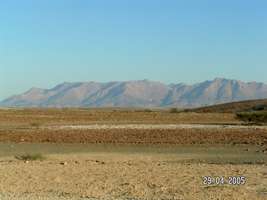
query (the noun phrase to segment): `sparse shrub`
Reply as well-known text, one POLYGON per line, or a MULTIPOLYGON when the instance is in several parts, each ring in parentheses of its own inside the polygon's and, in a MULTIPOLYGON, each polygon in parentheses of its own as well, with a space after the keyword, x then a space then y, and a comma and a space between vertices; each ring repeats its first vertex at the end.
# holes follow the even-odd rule
POLYGON ((144 112, 154 112, 150 109, 144 109, 144 112))
POLYGON ((257 188, 257 193, 261 194, 265 194, 263 195, 267 194, 267 188, 259 188, 258 190, 257 188))
POLYGON ((30 154, 16 155, 15 158, 19 160, 28 161, 44 160, 45 158, 42 154, 38 154, 39 153, 35 154, 30 154))
POLYGON ((267 123, 267 112, 261 111, 263 112, 257 111, 259 112, 246 112, 236 113, 236 117, 241 120, 248 123, 267 123))
POLYGON ((176 108, 171 108, 169 112, 172 113, 179 113, 179 110, 176 108))
POLYGON ((31 122, 30 125, 33 127, 38 128, 42 125, 38 122, 31 122))
POLYGON ((260 111, 267 110, 267 105, 257 105, 252 108, 254 111, 260 111))
POLYGON ((183 112, 193 112, 193 110, 191 109, 185 108, 187 109, 183 109, 183 112))

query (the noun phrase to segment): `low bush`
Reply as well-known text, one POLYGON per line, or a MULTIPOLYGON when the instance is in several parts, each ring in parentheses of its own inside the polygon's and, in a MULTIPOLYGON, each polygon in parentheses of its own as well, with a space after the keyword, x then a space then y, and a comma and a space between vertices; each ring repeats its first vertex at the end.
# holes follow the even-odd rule
POLYGON ((147 112, 154 112, 150 109, 145 109, 142 111, 147 112))
POLYGON ((40 123, 36 122, 32 122, 29 124, 33 127, 38 128, 42 125, 40 123))
POLYGON ((169 112, 172 113, 179 113, 180 111, 176 108, 171 108, 169 112))
POLYGON ((15 158, 19 160, 28 161, 44 160, 46 158, 41 154, 25 154, 21 155, 16 155, 15 158))
POLYGON ((254 111, 260 111, 267 110, 267 105, 265 105, 259 104, 261 105, 257 105, 252 108, 254 111))
POLYGON ((259 112, 244 112, 236 113, 236 116, 238 119, 248 123, 267 123, 267 112, 261 111, 263 112, 257 111, 259 112))

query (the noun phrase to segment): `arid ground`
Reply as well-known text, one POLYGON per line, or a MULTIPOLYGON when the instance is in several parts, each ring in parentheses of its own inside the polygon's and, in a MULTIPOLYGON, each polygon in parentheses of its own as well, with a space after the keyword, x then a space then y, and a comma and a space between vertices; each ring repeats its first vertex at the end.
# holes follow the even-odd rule
POLYGON ((93 199, 97 200, 101 199, 156 200, 180 200, 217 199, 221 200, 234 199, 240 200, 261 199, 267 199, 267 126, 248 126, 236 119, 234 113, 205 113, 177 112, 173 113, 165 110, 131 109, 0 109, 0 200, 21 199, 93 199), (206 175, 212 178, 224 177, 224 183, 205 184, 203 179, 206 175), (245 183, 230 183, 232 178, 245 177, 245 183), (35 155, 40 155, 35 159, 30 158, 35 155))

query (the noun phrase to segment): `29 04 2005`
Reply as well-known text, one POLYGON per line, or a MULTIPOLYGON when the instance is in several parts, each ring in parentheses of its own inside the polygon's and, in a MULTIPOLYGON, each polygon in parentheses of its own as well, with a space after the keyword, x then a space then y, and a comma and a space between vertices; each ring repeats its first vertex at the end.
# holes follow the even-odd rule
POLYGON ((202 179, 204 185, 244 185, 246 182, 246 177, 242 176, 231 176, 227 177, 221 176, 203 176, 202 179))

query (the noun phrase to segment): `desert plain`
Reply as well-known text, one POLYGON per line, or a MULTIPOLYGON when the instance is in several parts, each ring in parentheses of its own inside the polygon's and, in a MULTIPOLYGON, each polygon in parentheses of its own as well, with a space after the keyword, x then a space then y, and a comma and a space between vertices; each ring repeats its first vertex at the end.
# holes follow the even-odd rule
POLYGON ((175 112, 165 109, 121 109, 105 108, 101 109, 77 108, 63 108, 59 109, 49 108, 14 108, 8 109, 0 109, 0 199, 7 200, 18 199, 29 200, 36 199, 49 200, 56 199, 129 200, 196 200, 200 199, 225 200, 267 199, 267 125, 247 125, 237 119, 234 113, 213 113, 175 112), (225 182, 208 184, 204 182, 204 177, 224 177, 225 182), (239 184, 229 184, 228 177, 245 177, 245 183, 239 184))

